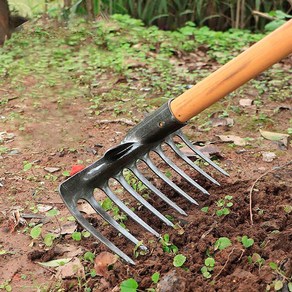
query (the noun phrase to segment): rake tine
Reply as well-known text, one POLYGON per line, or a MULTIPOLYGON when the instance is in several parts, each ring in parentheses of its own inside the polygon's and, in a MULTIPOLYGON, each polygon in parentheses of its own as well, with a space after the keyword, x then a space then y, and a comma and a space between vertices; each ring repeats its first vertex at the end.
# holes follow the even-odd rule
POLYGON ((164 154, 162 150, 160 145, 153 149, 154 153, 155 152, 174 170, 185 179, 185 180, 198 189, 203 193, 209 195, 208 191, 206 190, 193 180, 176 165, 166 156, 164 154))
POLYGON ((148 231, 154 235, 159 238, 161 237, 159 233, 158 233, 144 221, 138 216, 129 208, 115 195, 107 185, 105 185, 103 190, 110 199, 121 209, 129 216, 135 221, 143 227, 148 231))
POLYGON ((194 152, 209 164, 219 171, 221 173, 225 175, 225 176, 229 176, 229 174, 215 163, 210 159, 206 156, 200 151, 194 147, 187 137, 181 132, 183 131, 177 130, 173 135, 173 136, 177 136, 181 138, 182 141, 194 152))
POLYGON ((127 191, 137 200, 143 205, 150 211, 154 214, 166 224, 169 226, 173 227, 175 225, 163 215, 156 209, 150 204, 140 195, 130 186, 122 175, 120 175, 116 177, 116 178, 127 191))
POLYGON ((197 202, 174 183, 169 179, 157 168, 149 157, 148 154, 146 154, 142 157, 144 158, 139 158, 144 161, 153 172, 167 184, 171 187, 178 193, 192 203, 198 205, 198 203, 197 202))
POLYGON ((164 201, 170 206, 172 207, 178 212, 182 215, 187 216, 187 215, 183 209, 182 209, 175 203, 167 197, 158 189, 147 179, 145 177, 136 167, 132 167, 134 168, 129 168, 138 179, 148 188, 160 198, 164 201))
POLYGON ((170 137, 165 140, 165 143, 169 145, 177 155, 181 158, 190 166, 212 182, 217 185, 220 186, 220 183, 198 166, 194 163, 177 147, 172 139, 170 137))
POLYGON ((104 244, 111 250, 127 262, 133 265, 135 265, 135 262, 110 241, 106 238, 100 233, 85 219, 75 205, 74 215, 82 227, 86 229, 96 238, 101 242, 104 244))
MULTIPOLYGON (((102 208, 97 202, 94 198, 95 197, 90 197, 88 200, 88 202, 97 213, 106 221, 121 233, 128 239, 131 241, 136 245, 139 243, 139 239, 138 241, 133 235, 120 225, 105 211, 102 208)), ((147 250, 147 247, 146 247, 142 245, 138 247, 144 249, 142 250, 147 250)))

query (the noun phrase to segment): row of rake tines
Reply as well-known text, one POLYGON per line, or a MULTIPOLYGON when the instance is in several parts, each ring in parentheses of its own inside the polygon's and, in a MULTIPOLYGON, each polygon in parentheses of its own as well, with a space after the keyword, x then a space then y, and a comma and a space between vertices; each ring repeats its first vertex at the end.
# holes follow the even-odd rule
MULTIPOLYGON (((223 174, 228 176, 228 173, 226 172, 197 149, 192 144, 184 134, 179 130, 166 138, 163 142, 169 146, 173 151, 191 167, 216 185, 220 185, 218 182, 187 157, 177 146, 173 138, 176 136, 180 138, 196 155, 223 174)), ((134 197, 139 202, 160 219, 167 225, 172 227, 175 225, 169 220, 132 188, 125 178, 122 171, 119 174, 114 176, 114 177, 128 193, 134 197)), ((124 235, 127 239, 131 241, 142 250, 147 250, 147 248, 135 237, 126 229, 119 225, 92 197, 88 203, 92 206, 99 215, 119 232, 124 235)), ((162 236, 138 216, 127 206, 126 206, 116 194, 115 195, 106 183, 102 190, 117 206, 131 218, 148 231, 159 238, 162 236)), ((136 165, 131 165, 128 168, 145 186, 175 210, 182 215, 187 216, 184 210, 179 207, 176 203, 171 200, 151 183, 138 169, 136 165)), ((163 181, 172 188, 179 194, 190 202, 194 204, 198 205, 197 201, 195 200, 174 183, 163 173, 159 170, 149 157, 149 152, 139 159, 145 162, 148 167, 163 181)), ((167 164, 185 180, 204 194, 209 195, 208 191, 206 190, 191 178, 165 155, 160 144, 152 150, 152 151, 158 154, 165 163, 167 164)), ((130 259, 113 244, 109 241, 102 240, 103 236, 94 228, 90 226, 89 231, 98 239, 108 246, 113 251, 118 254, 127 261, 133 263, 130 259)))

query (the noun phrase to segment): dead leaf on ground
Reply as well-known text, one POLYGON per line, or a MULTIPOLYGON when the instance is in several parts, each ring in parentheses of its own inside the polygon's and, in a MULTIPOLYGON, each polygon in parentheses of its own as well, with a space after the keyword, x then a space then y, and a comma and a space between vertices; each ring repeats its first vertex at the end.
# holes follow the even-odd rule
POLYGON ((38 204, 37 207, 38 211, 43 213, 48 211, 52 209, 54 207, 51 205, 38 204))
POLYGON ((272 141, 276 141, 281 142, 286 148, 288 145, 289 137, 291 137, 287 134, 286 134, 274 132, 260 130, 260 132, 261 136, 268 140, 272 141))
MULTIPOLYGON (((217 146, 210 144, 207 145, 203 146, 202 147, 193 145, 195 146, 194 147, 204 154, 206 156, 209 158, 213 155, 220 156, 220 150, 217 146)), ((185 146, 181 148, 180 147, 180 151, 184 153, 185 155, 189 157, 193 157, 197 156, 195 152, 190 149, 189 147, 185 146)))
POLYGON ((96 211, 87 203, 78 203, 78 209, 79 211, 88 215, 96 214, 96 211))
POLYGON ((217 135, 220 139, 221 141, 226 142, 233 142, 235 145, 240 146, 245 146, 247 145, 247 141, 244 139, 238 136, 232 135, 217 135))
POLYGON ((83 252, 84 254, 84 248, 80 246, 78 247, 74 246, 76 245, 64 244, 57 244, 55 247, 55 249, 58 253, 59 254, 64 256, 68 258, 72 258, 81 255, 83 252))
POLYGON ((96 272, 97 275, 105 277, 107 275, 108 271, 108 266, 112 265, 117 261, 118 257, 115 255, 111 253, 107 252, 101 252, 101 253, 97 255, 94 261, 94 268, 96 272))
POLYGON ((72 234, 77 228, 77 224, 74 222, 70 222, 68 223, 67 223, 61 226, 61 230, 60 228, 55 229, 53 232, 53 233, 57 233, 63 235, 68 234, 72 234))
POLYGON ((3 221, 3 227, 6 232, 8 232, 13 233, 18 226, 22 226, 27 225, 27 221, 21 216, 20 212, 20 208, 16 207, 14 207, 8 212, 4 214, 6 218, 3 221))
POLYGON ((75 259, 62 266, 59 266, 57 270, 56 277, 56 278, 61 279, 80 278, 84 279, 85 277, 85 272, 84 268, 82 264, 78 258, 73 258, 75 259))
POLYGON ((58 259, 45 262, 36 262, 39 264, 44 267, 48 267, 55 268, 60 266, 64 266, 66 264, 71 261, 72 258, 61 258, 63 259, 58 259))

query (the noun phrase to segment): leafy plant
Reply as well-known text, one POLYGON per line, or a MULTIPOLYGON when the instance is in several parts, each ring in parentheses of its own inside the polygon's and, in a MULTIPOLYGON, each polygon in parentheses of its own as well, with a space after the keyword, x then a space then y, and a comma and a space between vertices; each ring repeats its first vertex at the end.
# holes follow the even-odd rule
POLYGON ((175 256, 173 260, 173 264, 175 267, 179 267, 183 266, 184 262, 185 264, 186 258, 183 254, 179 254, 175 256))
POLYGON ((172 253, 170 252, 174 253, 177 253, 178 251, 178 247, 173 244, 170 242, 170 238, 169 234, 164 234, 160 240, 160 242, 162 245, 163 251, 165 252, 172 253))
POLYGON ((114 204, 109 198, 105 198, 101 203, 101 207, 106 211, 111 211, 113 214, 113 218, 121 223, 123 223, 126 219, 127 221, 127 217, 125 213, 121 212, 120 211, 119 207, 115 205, 114 204))
POLYGON ((121 292, 136 292, 138 287, 138 284, 136 280, 132 278, 125 280, 121 283, 120 288, 121 288, 121 292))
POLYGON ((31 230, 30 233, 30 237, 31 235, 32 239, 37 239, 41 234, 42 230, 41 225, 36 225, 38 226, 34 226, 31 230))
POLYGON ((222 250, 232 245, 232 243, 229 238, 225 237, 221 237, 215 242, 214 247, 214 249, 217 250, 222 250))
POLYGON ((230 207, 234 206, 233 205, 233 202, 230 201, 233 199, 233 196, 227 195, 224 198, 217 201, 216 204, 218 208, 216 211, 216 215, 220 217, 221 216, 225 216, 229 214, 230 214, 230 207))
POLYGON ((286 22, 286 19, 292 18, 292 16, 280 10, 275 10, 277 11, 270 11, 268 14, 273 20, 267 24, 265 26, 265 30, 268 31, 272 31, 276 29, 282 25, 286 22))
POLYGON ((155 284, 157 284, 160 278, 160 273, 159 272, 155 272, 151 277, 152 282, 155 284))
POLYGON ((245 248, 249 248, 250 247, 254 244, 254 240, 251 238, 247 238, 249 237, 245 235, 241 237, 239 237, 239 240, 245 248))
POLYGON ((139 248, 143 245, 143 241, 139 241, 134 248, 134 257, 136 257, 136 258, 140 255, 145 255, 149 252, 147 250, 143 250, 139 248))
POLYGON ((264 265, 265 261, 258 253, 253 253, 253 255, 252 256, 248 256, 248 262, 251 264, 257 265, 259 268, 259 269, 264 265))
POLYGON ((205 213, 207 213, 209 209, 209 207, 204 207, 200 209, 202 210, 201 211, 205 213))
POLYGON ((83 258, 87 261, 91 262, 92 264, 94 261, 95 255, 91 252, 87 251, 83 256, 83 258))
POLYGON ((47 247, 51 247, 53 244, 53 242, 56 237, 57 236, 51 233, 49 233, 45 235, 43 239, 44 242, 47 247))
POLYGON ((72 239, 75 241, 81 241, 82 236, 81 232, 73 232, 71 235, 72 239))
POLYGON ((9 279, 10 280, 6 280, 2 283, 0 283, 0 288, 2 291, 2 289, 8 292, 12 291, 12 286, 10 284, 11 280, 9 279))
POLYGON ((24 161, 23 164, 23 171, 27 171, 31 169, 33 165, 34 164, 26 161, 24 161))
POLYGON ((205 278, 209 279, 210 277, 211 279, 212 274, 211 274, 214 269, 215 263, 215 261, 213 257, 210 257, 206 258, 204 262, 204 266, 201 268, 201 272, 205 278))

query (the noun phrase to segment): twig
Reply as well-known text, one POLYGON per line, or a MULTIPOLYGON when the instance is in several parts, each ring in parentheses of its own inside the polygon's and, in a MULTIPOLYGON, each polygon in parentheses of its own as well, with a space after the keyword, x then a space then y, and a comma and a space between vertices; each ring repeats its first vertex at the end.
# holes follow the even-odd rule
POLYGON ((251 225, 253 225, 253 221, 252 204, 252 196, 253 190, 257 182, 262 178, 268 174, 276 170, 278 170, 286 166, 287 166, 292 163, 292 161, 289 161, 289 162, 277 167, 273 167, 273 168, 267 171, 258 177, 253 184, 250 190, 249 195, 249 205, 250 217, 251 225))
POLYGON ((108 120, 100 120, 96 122, 99 124, 105 124, 116 123, 120 123, 132 126, 134 126, 137 124, 135 123, 130 120, 123 118, 120 119, 108 120))
POLYGON ((228 255, 227 259, 224 265, 216 276, 215 275, 213 279, 215 280, 221 273, 222 273, 230 259, 230 257, 234 251, 236 249, 237 249, 241 251, 241 254, 239 260, 241 259, 244 252, 244 250, 243 249, 239 249, 235 247, 234 247, 228 255))
POLYGON ((275 20, 276 18, 269 15, 269 14, 254 10, 253 12, 252 10, 252 14, 258 16, 271 20, 275 20))
POLYGON ((211 226, 209 230, 208 230, 202 234, 201 239, 205 238, 217 225, 217 221, 215 221, 211 226))

